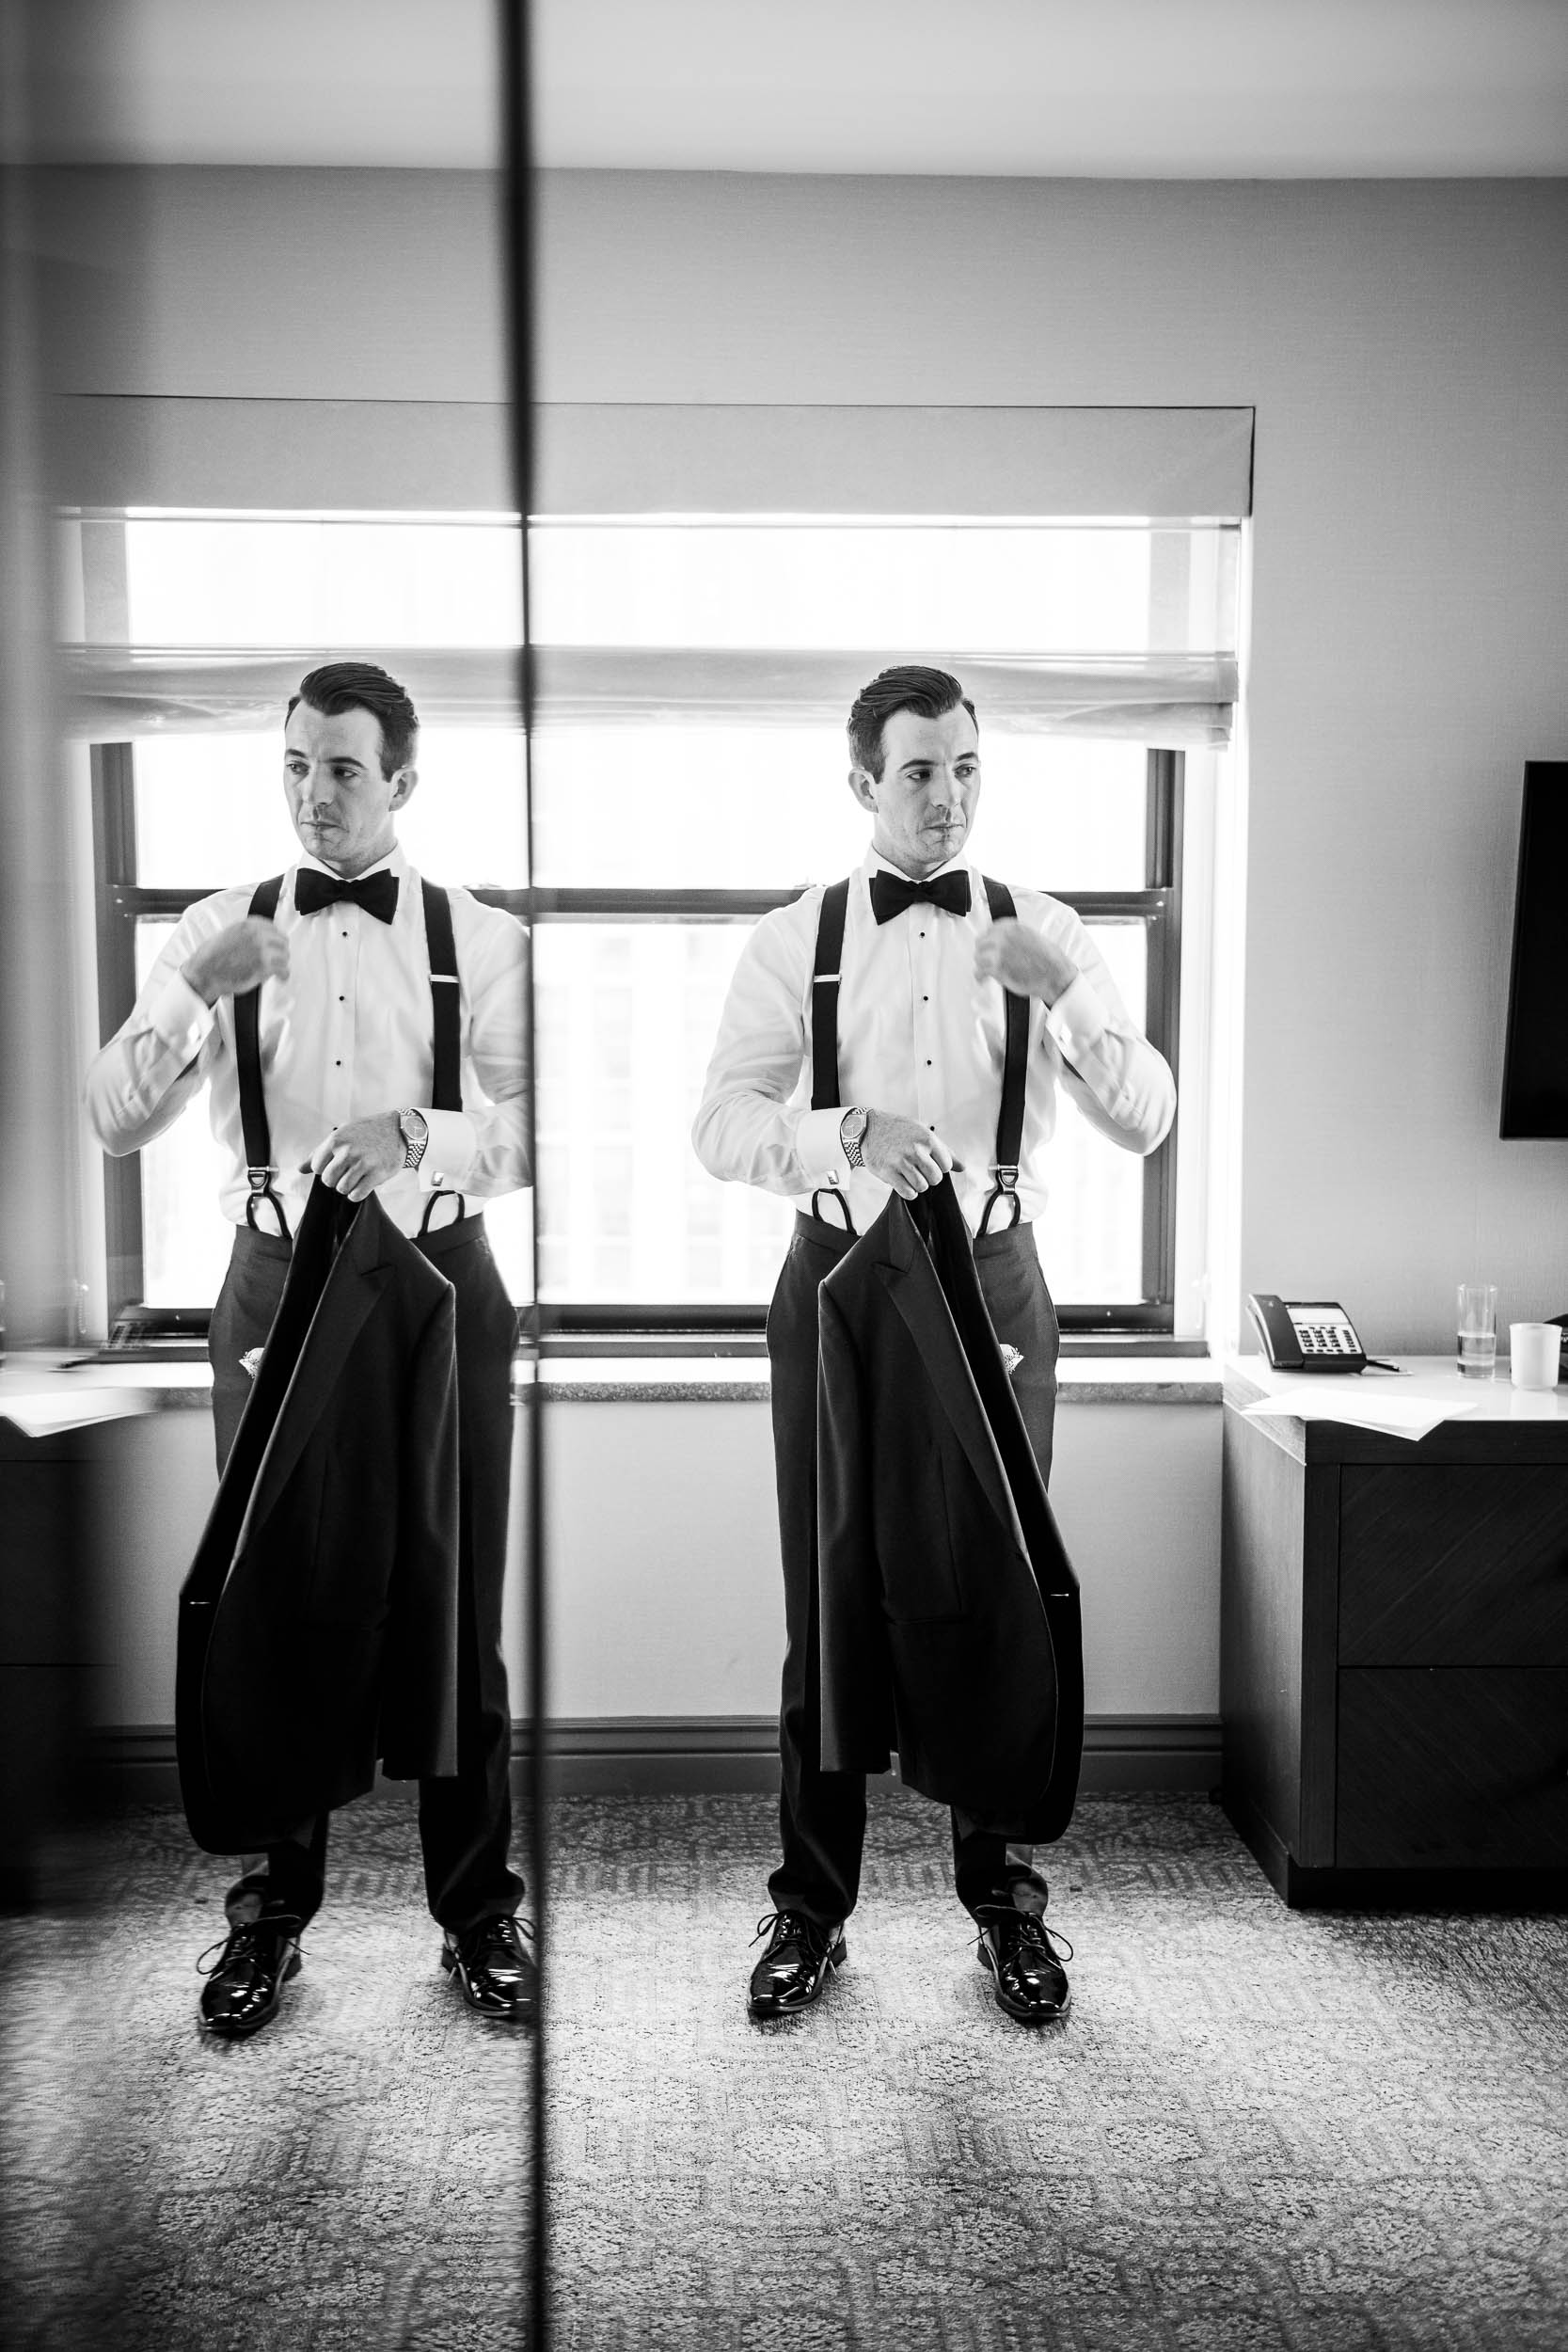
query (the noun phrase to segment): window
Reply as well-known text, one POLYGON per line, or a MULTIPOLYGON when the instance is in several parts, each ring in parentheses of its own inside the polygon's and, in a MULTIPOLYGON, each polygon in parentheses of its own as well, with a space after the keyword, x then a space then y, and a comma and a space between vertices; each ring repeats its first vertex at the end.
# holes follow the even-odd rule
MULTIPOLYGON (((281 793, 280 714, 301 674, 333 650, 367 648, 409 683, 422 719, 420 787, 400 822, 400 839, 421 872, 473 887, 488 902, 527 916, 526 764, 513 686, 522 610, 518 528, 506 517, 230 516, 135 513, 68 518, 69 554, 93 629, 77 660, 91 723, 101 1026, 112 1034, 184 908, 215 889, 278 871, 298 854, 281 793)), ((107 1167, 106 1188, 111 1314, 133 1301, 162 1309, 209 1307, 228 1264, 228 1233, 214 1208, 219 1168, 203 1107, 194 1107, 146 1151, 107 1167)), ((503 1276, 518 1300, 532 1296, 531 1195, 518 1193, 488 1204, 487 1222, 503 1276)))
MULTIPOLYGON (((534 818, 542 1306, 565 1328, 761 1321, 790 1223, 787 1203, 705 1175, 688 1141, 726 986, 749 929, 762 912, 860 862, 867 825, 846 787, 845 715, 860 683, 911 647, 958 672, 980 708, 984 791, 972 852, 989 872, 1052 890, 1089 922, 1129 1007, 1176 1065, 1180 939, 1180 850, 1187 757, 1224 736, 1233 672, 1236 529, 662 518, 545 521, 531 532, 535 688, 531 759, 534 818)), ((1177 1207, 1171 1146, 1144 1163, 1103 1144, 1066 1104, 1052 1152, 1052 1209, 1036 1232, 1064 1326, 1171 1331, 1177 1207)))
MULTIPOLYGON (((534 701, 530 746, 533 868, 513 694, 520 611, 515 526, 506 517, 146 516, 75 517, 87 609, 99 622, 81 660, 94 716, 102 1016, 117 1027, 169 925, 192 899, 232 880, 277 870, 295 853, 278 787, 277 714, 316 647, 364 649, 406 678, 424 721, 420 787, 400 831, 417 865, 530 920, 534 946, 539 1275, 545 1320, 565 1329, 760 1324, 789 1220, 787 1204, 705 1175, 688 1139, 727 982, 748 930, 763 911, 859 862, 866 825, 845 786, 844 718, 858 685, 891 659, 922 657, 957 670, 979 707, 985 787, 972 853, 990 873, 1051 889, 1090 924, 1130 1008, 1178 1064, 1183 809, 1189 766, 1225 739, 1234 686, 1237 527, 816 519, 545 519, 531 530, 534 701)), ((1144 1163, 1102 1144, 1065 1104, 1052 1158, 1050 1211, 1036 1232, 1065 1327, 1170 1331, 1178 1211, 1171 1144, 1144 1163)), ((196 1115, 109 1176, 111 1299, 190 1307, 211 1301, 226 1258, 204 1120, 196 1115)), ((527 1295, 531 1196, 491 1204, 487 1215, 517 1296, 527 1295)))

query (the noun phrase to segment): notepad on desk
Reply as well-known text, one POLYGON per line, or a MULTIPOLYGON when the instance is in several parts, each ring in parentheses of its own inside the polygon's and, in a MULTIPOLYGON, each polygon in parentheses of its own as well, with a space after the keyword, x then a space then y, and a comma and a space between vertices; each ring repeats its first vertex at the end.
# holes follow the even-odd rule
POLYGON ((1436 1402, 1431 1399, 1377 1389, 1366 1391, 1347 1381, 1304 1380, 1276 1390, 1243 1408, 1250 1417, 1283 1416, 1306 1420, 1338 1422, 1418 1440, 1445 1421, 1474 1409, 1469 1400, 1436 1402))

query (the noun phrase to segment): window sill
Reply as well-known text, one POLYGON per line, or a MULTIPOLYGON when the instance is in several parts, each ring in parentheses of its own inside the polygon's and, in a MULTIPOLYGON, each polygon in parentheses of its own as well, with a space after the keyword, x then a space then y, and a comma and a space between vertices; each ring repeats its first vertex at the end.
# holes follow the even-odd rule
MULTIPOLYGON (((204 1408, 211 1400, 211 1374, 206 1364, 87 1361, 66 1350, 14 1352, 0 1371, 0 1418, 29 1438, 44 1438, 102 1422, 182 1408, 204 1408)), ((765 1366, 752 1358, 680 1356, 658 1358, 556 1357, 537 1366, 520 1358, 514 1366, 515 1399, 536 1384, 546 1401, 565 1403, 768 1403, 771 1392, 765 1366)), ((1208 1358, 1130 1357, 1114 1360, 1094 1357, 1065 1358, 1057 1367, 1061 1405, 1219 1405, 1223 1399, 1220 1367, 1208 1358)))
MULTIPOLYGON (((767 1403, 771 1392, 765 1366, 752 1359, 709 1357, 565 1358, 556 1355, 538 1367, 539 1389, 549 1402, 767 1403)), ((1219 1406, 1223 1398, 1220 1369, 1210 1358, 1129 1357, 1113 1360, 1087 1356, 1065 1358, 1058 1364, 1058 1402, 1063 1405, 1148 1404, 1219 1406)))

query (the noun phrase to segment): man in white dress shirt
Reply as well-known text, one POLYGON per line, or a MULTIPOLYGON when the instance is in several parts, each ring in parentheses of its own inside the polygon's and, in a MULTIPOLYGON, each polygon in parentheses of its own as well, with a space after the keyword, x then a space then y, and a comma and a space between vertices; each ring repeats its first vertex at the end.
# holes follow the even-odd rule
MULTIPOLYGON (((406 693, 383 669, 343 661, 309 673, 287 708, 283 789, 304 856, 283 877, 272 914, 253 911, 250 886, 226 889, 189 907, 154 965, 127 1022, 93 1060, 85 1089, 90 1120, 104 1149, 117 1156, 139 1149, 168 1128, 205 1086, 223 1166, 218 1206, 235 1229, 232 1260, 211 1321, 218 1468, 226 1462, 250 1386, 246 1359, 265 1343, 281 1294, 300 1214, 315 1176, 356 1201, 375 1191, 387 1216, 429 1254, 456 1291, 460 1455, 458 1774, 420 1784, 420 1819, 429 1907, 445 1931, 441 1959, 472 2008, 490 2018, 526 2017, 533 2003, 534 1969, 515 1914, 524 1888, 509 1864, 511 1716, 499 1638, 512 1437, 511 1379, 516 1318, 470 1200, 499 1196, 527 1182, 524 936, 515 920, 458 888, 436 895, 449 907, 460 994, 456 1069, 445 1081, 462 1107, 437 1106, 432 972, 439 940, 427 936, 424 886, 396 844, 396 818, 416 789, 417 716, 406 693), (234 998, 256 990, 270 1178, 248 1174, 234 998)), ((268 2023, 300 1962, 299 1936, 323 1899, 327 1824, 323 1814, 251 1865, 227 1899, 230 1934, 202 1994, 203 2022, 218 2035, 245 2036, 268 2023)))
MULTIPOLYGON (((975 1242, 976 1268, 998 1340, 1020 1352, 1013 1383, 1043 1476, 1050 1472, 1058 1333, 1030 1228, 1046 1202, 1046 1165, 1060 1088, 1110 1142, 1144 1155, 1159 1147, 1175 1116, 1172 1073, 1131 1018, 1076 913, 1037 889, 1014 888, 1015 915, 993 919, 980 874, 961 862, 981 789, 974 707, 947 673, 906 665, 882 673, 859 696, 849 716, 850 790, 873 821, 870 852, 848 882, 837 1002, 838 1085, 813 1109, 812 1010, 821 888, 766 916, 747 942, 731 985, 692 1136, 700 1160, 718 1178, 755 1184, 796 1203, 796 1229, 769 1311, 768 1341, 787 1631, 781 1719, 783 1860, 769 1881, 771 1937, 750 1979, 749 2010, 759 2019, 792 2013, 817 1998, 846 1954, 842 1926, 856 1899, 866 1814, 863 1777, 820 1771, 815 1537, 815 1456, 818 1284, 895 1192, 910 1200, 950 1176, 975 1242), (1022 1130, 1015 1186, 996 1182, 1006 991, 1030 999, 1022 1130), (990 1231, 994 1207, 1016 1197, 1017 1220, 990 1231)), ((1044 1915, 1047 1889, 1027 1848, 954 1814, 955 1878, 1004 2010, 1030 2024, 1061 2017, 1070 1996, 1044 1915)))

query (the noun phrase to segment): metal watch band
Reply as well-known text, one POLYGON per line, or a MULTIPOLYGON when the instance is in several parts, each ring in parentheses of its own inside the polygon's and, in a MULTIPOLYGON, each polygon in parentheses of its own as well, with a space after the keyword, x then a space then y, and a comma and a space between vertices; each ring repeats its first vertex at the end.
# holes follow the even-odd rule
POLYGON ((411 1108, 399 1113, 399 1124, 405 1145, 404 1167, 405 1171, 418 1169, 428 1145, 429 1136, 428 1124, 417 1109, 411 1108))

